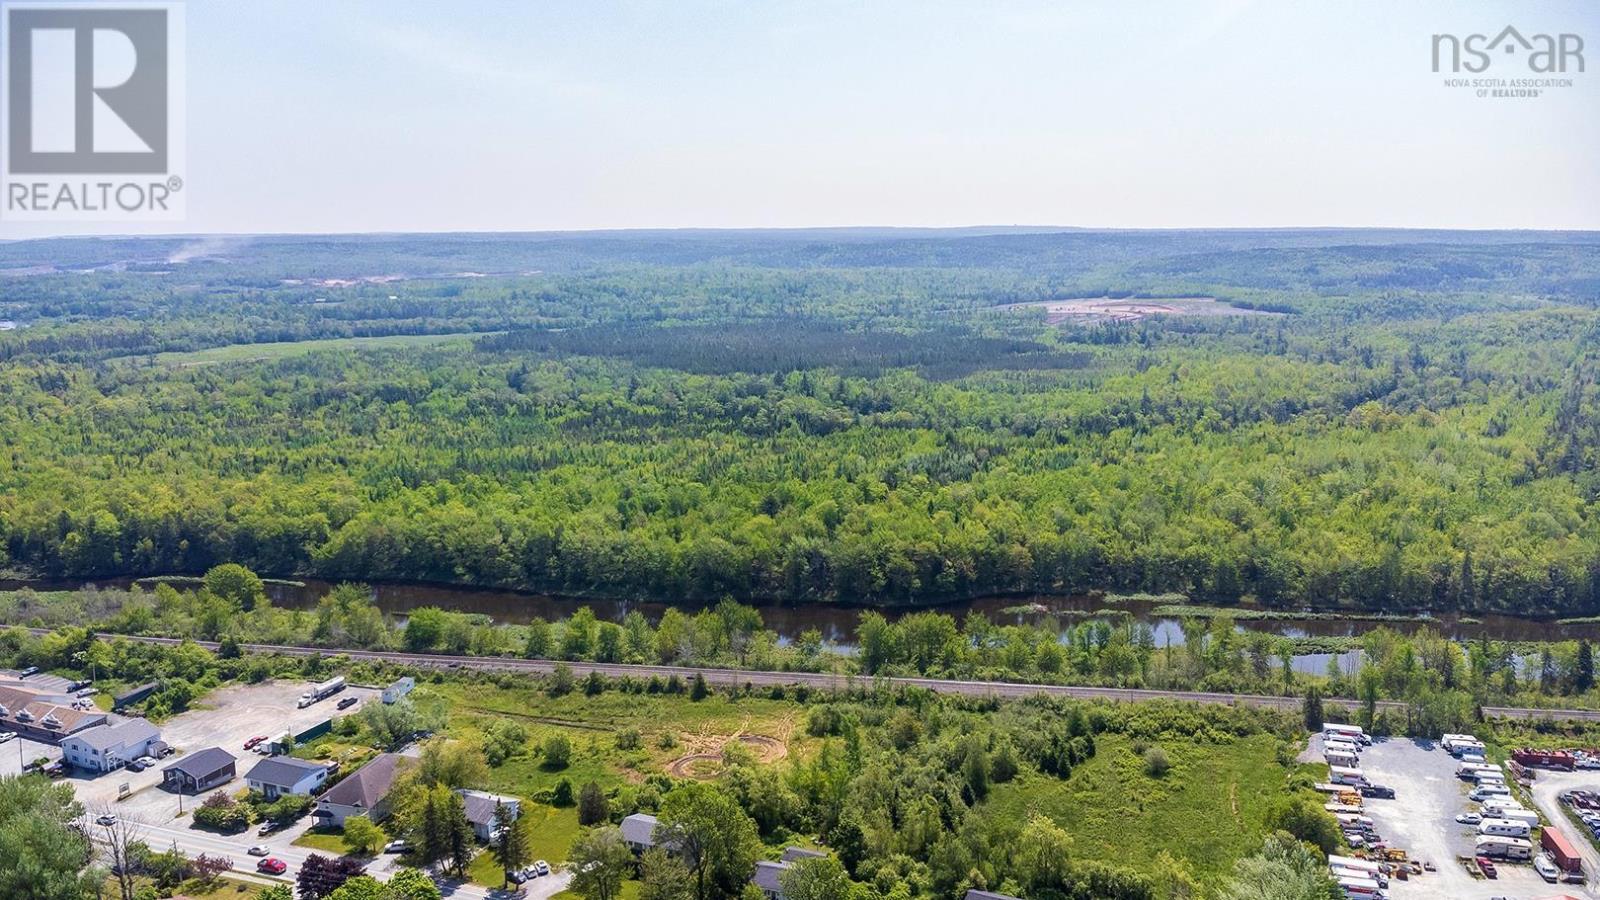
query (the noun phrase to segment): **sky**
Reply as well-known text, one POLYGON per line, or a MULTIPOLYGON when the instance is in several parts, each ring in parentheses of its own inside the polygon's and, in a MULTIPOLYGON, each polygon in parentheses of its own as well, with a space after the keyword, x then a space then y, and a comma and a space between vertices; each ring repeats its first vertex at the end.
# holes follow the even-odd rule
MULTIPOLYGON (((586 2, 188 0, 186 5, 186 221, 157 223, 22 224, 0 220, 0 239, 63 233, 205 233, 556 230, 588 228, 1041 225, 1138 228, 1316 226, 1600 229, 1600 2, 1185 1, 944 3, 933 0, 586 2), (1496 33, 1510 23, 1525 33, 1579 33, 1587 44, 1587 73, 1535 100, 1481 99, 1430 71, 1434 33, 1496 33)), ((1509 66, 1485 74, 1528 75, 1509 66)))

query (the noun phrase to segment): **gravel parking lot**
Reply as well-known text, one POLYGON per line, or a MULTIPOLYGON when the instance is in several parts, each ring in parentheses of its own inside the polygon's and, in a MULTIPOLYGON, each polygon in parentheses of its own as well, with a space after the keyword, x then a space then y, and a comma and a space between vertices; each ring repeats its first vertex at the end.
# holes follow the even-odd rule
POLYGON ((1600 855, 1582 827, 1573 823, 1566 815, 1557 795, 1563 791, 1575 789, 1600 791, 1600 771, 1557 772, 1538 769, 1533 784, 1532 797, 1537 810, 1551 823, 1555 824, 1583 856, 1585 871, 1590 879, 1583 892, 1570 885, 1564 886, 1568 893, 1591 898, 1600 897, 1600 891, 1596 890, 1597 878, 1600 878, 1600 855))
MULTIPOLYGON (((353 687, 304 709, 296 709, 296 701, 308 685, 302 682, 270 681, 259 684, 227 686, 207 696, 194 708, 160 725, 162 738, 178 752, 155 767, 137 773, 125 770, 94 776, 78 772, 69 777, 81 802, 90 810, 113 809, 118 814, 153 824, 169 824, 179 816, 179 797, 160 788, 162 768, 193 752, 217 745, 237 757, 237 779, 224 787, 232 792, 243 788, 243 776, 261 757, 242 749, 243 742, 256 735, 277 736, 289 731, 300 731, 331 716, 353 714, 379 693, 374 689, 353 687), (338 699, 354 696, 361 704, 342 711, 335 710, 338 699), (121 784, 128 784, 129 795, 119 801, 118 796, 121 784)), ((181 800, 185 818, 194 806, 197 798, 185 797, 181 800)))
MULTIPOLYGON (((1361 766, 1369 782, 1390 786, 1397 792, 1394 800, 1367 800, 1363 809, 1374 821, 1379 834, 1390 846, 1405 849, 1413 859, 1433 863, 1437 870, 1405 881, 1391 879, 1388 895, 1395 900, 1492 900, 1496 898, 1541 898, 1563 893, 1543 880, 1528 864, 1500 864, 1498 880, 1476 879, 1456 858, 1473 853, 1476 828, 1453 821, 1456 814, 1477 810, 1477 805, 1466 799, 1471 787, 1455 777, 1457 761, 1433 742, 1402 739, 1380 739, 1361 754, 1361 766)), ((1313 747, 1320 753, 1320 737, 1313 737, 1313 747)), ((1582 896, 1574 886, 1566 886, 1567 892, 1582 896)))

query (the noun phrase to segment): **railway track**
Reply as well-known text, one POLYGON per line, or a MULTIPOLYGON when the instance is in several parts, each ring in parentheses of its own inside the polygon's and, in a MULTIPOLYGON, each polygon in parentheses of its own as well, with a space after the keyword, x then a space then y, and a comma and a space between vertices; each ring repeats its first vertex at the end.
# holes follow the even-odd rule
MULTIPOLYGON (((585 677, 592 671, 607 677, 661 678, 702 676, 707 683, 721 685, 800 686, 829 690, 872 685, 921 688, 938 693, 1009 698, 1037 695, 1128 702, 1162 699, 1233 706, 1250 706, 1288 710, 1302 707, 1299 697, 1234 693, 1178 691, 909 677, 863 676, 817 673, 573 661, 564 664, 576 675, 585 677)), ((552 660, 434 654, 248 643, 239 645, 244 652, 304 657, 344 657, 428 668, 520 673, 532 675, 549 674, 558 663, 552 660)), ((1485 717, 1528 720, 1544 718, 1572 721, 1600 721, 1600 710, 1482 707, 1485 717)), ((100 633, 107 640, 118 637, 152 644, 177 645, 182 639, 100 633)), ((1403 711, 1406 704, 1396 701, 1378 701, 1380 711, 1403 711)), ((1324 698, 1324 703, 1357 706, 1359 701, 1347 698, 1324 698)), ((196 641, 198 645, 214 651, 221 646, 215 641, 196 641)), ((27 629, 34 634, 47 633, 48 629, 27 629)))

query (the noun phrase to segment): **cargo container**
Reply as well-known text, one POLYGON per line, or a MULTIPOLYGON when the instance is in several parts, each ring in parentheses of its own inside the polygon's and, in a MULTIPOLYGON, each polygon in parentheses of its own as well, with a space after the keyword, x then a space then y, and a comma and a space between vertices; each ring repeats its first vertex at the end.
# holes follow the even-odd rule
POLYGON ((1581 857, 1574 846, 1565 835, 1553 826, 1542 829, 1541 836, 1541 845, 1549 854, 1552 860, 1566 875, 1581 880, 1583 876, 1581 857))
POLYGON ((1513 751, 1512 758, 1517 762, 1525 766, 1536 766, 1557 769, 1565 771, 1572 771, 1576 765, 1576 759, 1570 752, 1558 750, 1537 750, 1526 748, 1522 748, 1513 751))

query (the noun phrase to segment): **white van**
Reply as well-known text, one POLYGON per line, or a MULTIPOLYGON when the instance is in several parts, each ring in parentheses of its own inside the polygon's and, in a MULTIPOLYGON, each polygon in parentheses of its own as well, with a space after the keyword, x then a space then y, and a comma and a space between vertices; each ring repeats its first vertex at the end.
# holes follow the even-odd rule
POLYGON ((1484 819, 1478 826, 1479 835, 1496 836, 1518 838, 1525 838, 1529 836, 1531 830, 1529 825, 1525 822, 1516 820, 1500 818, 1484 819))

